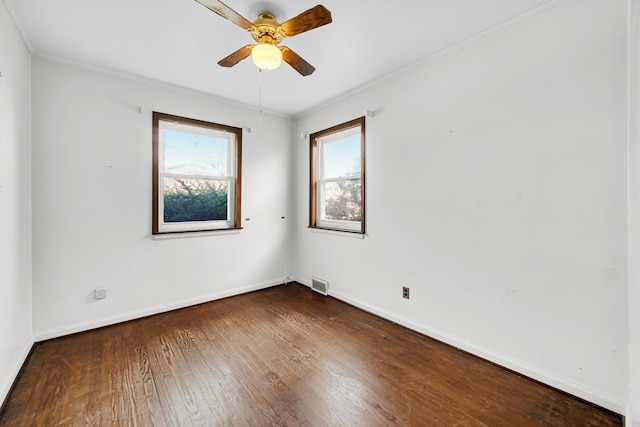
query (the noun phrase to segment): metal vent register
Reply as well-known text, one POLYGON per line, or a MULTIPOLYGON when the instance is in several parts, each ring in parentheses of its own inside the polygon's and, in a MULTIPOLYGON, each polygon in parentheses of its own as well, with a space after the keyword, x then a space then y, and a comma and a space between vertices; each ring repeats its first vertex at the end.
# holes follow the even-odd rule
POLYGON ((327 281, 314 277, 312 277, 312 290, 313 290, 326 296, 328 293, 328 287, 329 285, 327 281))

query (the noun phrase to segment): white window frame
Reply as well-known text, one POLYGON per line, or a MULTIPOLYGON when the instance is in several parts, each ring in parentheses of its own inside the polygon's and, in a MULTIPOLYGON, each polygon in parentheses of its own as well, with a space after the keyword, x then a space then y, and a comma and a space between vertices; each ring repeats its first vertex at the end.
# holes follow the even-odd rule
POLYGON ((242 129, 223 125, 154 112, 154 203, 153 234, 177 233, 207 231, 224 230, 240 228, 240 169, 241 141, 242 129), (176 178, 202 180, 223 181, 228 182, 227 205, 227 220, 164 222, 164 178, 176 178), (164 130, 172 130, 227 140, 227 172, 231 171, 232 175, 196 175, 169 173, 164 173, 164 130))
POLYGON ((365 161, 365 127, 365 118, 362 117, 310 135, 311 155, 311 197, 315 199, 310 202, 310 227, 364 234, 365 230, 365 161), (325 186, 330 183, 344 181, 359 181, 361 196, 361 221, 332 220, 325 218, 325 186), (356 135, 360 135, 360 147, 361 153, 360 176, 345 176, 326 178, 322 175, 324 170, 324 149, 326 145, 338 142, 356 135))

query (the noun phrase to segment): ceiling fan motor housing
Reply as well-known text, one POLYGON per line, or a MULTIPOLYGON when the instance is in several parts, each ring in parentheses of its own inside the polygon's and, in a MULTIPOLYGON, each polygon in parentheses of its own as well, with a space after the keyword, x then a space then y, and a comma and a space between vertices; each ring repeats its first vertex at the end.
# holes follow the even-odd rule
POLYGON ((250 32, 254 40, 259 43, 267 43, 277 45, 283 40, 283 37, 278 30, 280 26, 274 15, 269 12, 262 12, 259 16, 253 23, 255 30, 250 32))

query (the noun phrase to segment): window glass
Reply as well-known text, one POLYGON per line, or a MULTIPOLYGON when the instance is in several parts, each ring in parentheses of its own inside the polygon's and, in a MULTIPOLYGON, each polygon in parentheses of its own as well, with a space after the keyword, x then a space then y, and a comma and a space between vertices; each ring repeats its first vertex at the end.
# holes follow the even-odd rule
POLYGON ((207 231, 240 227, 240 200, 241 129, 223 125, 159 113, 154 113, 153 118, 154 169, 153 190, 153 234, 193 231, 207 231))
POLYGON ((229 182, 203 179, 181 179, 170 177, 164 177, 163 206, 164 223, 174 223, 194 221, 227 221, 229 217, 229 182))
POLYGON ((359 176, 361 171, 361 138, 360 133, 334 141, 328 141, 323 144, 323 177, 328 178, 352 176, 359 176))
POLYGON ((228 175, 228 142, 226 138, 216 138, 212 136, 200 134, 194 134, 183 131, 164 129, 164 172, 171 173, 197 175, 228 175))
POLYGON ((364 233, 364 117, 315 133, 310 136, 311 153, 310 212, 310 227, 364 233))
POLYGON ((323 186, 320 191, 322 198, 321 206, 322 212, 321 218, 326 220, 347 221, 359 222, 362 218, 361 213, 361 183, 359 179, 357 180, 344 180, 327 182, 323 183, 323 186))

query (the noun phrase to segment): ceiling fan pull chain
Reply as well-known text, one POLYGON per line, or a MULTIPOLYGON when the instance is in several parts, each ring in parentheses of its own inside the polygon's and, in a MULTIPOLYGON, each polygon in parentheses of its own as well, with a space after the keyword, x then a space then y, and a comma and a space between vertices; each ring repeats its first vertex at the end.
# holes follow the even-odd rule
POLYGON ((259 104, 258 102, 259 107, 258 128, 258 143, 262 142, 261 141, 262 119, 262 115, 263 111, 262 106, 262 94, 263 76, 262 69, 258 69, 258 90, 259 104))

